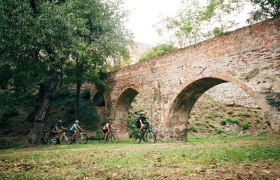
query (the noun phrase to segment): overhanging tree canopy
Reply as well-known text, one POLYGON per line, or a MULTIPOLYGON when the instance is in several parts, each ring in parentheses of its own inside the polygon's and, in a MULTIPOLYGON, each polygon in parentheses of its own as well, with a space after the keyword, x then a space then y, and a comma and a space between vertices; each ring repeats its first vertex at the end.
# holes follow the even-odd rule
POLYGON ((94 69, 102 67, 107 57, 110 56, 114 57, 122 55, 123 50, 131 41, 131 35, 123 26, 124 19, 126 14, 121 10, 122 1, 100 0, 59 0, 55 1, 29 0, 24 0, 20 1, 14 0, 8 1, 4 0, 0 0, 0 59, 0 68, 5 70, 7 76, 0 83, 3 88, 12 88, 19 94, 23 92, 37 93, 38 98, 33 119, 33 127, 29 134, 27 144, 36 144, 40 143, 40 138, 46 117, 46 113, 50 104, 50 98, 58 86, 63 75, 65 67, 73 71, 75 75, 74 81, 78 84, 82 83, 87 75, 94 69), (65 62, 74 60, 74 66, 65 62))

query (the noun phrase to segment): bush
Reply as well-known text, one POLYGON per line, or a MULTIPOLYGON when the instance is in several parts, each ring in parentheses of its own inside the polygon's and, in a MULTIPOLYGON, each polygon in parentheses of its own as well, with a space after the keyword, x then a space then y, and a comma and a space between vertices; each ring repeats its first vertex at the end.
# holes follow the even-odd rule
POLYGON ((79 118, 84 125, 86 125, 86 128, 89 130, 97 130, 98 128, 98 123, 100 120, 99 116, 98 115, 97 110, 93 107, 92 107, 90 102, 85 100, 81 100, 80 103, 80 111, 79 118))
POLYGON ((197 128, 193 127, 195 126, 191 126, 187 128, 187 131, 190 132, 198 132, 197 128))
POLYGON ((250 125, 250 123, 248 122, 244 122, 241 126, 242 129, 245 130, 249 129, 250 125))
POLYGON ((86 99, 86 100, 90 99, 90 90, 89 89, 85 89, 81 94, 81 98, 86 99))
POLYGON ((139 59, 140 61, 144 61, 152 58, 158 56, 169 53, 170 52, 176 49, 173 45, 169 44, 161 44, 147 51, 142 54, 141 55, 139 59))
POLYGON ((223 119, 220 123, 222 125, 226 125, 227 121, 228 120, 223 119))
POLYGON ((233 123, 237 124, 240 122, 238 120, 230 117, 228 117, 223 119, 222 119, 220 123, 221 125, 225 125, 228 123, 234 124, 233 123))
POLYGON ((220 134, 224 132, 222 130, 217 128, 216 130, 215 128, 216 134, 220 134))

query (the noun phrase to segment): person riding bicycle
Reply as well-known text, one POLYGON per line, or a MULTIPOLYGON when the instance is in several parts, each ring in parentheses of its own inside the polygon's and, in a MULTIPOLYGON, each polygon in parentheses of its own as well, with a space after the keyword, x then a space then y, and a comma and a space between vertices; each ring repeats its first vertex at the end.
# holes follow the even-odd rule
POLYGON ((114 129, 112 126, 110 121, 109 121, 103 126, 102 130, 104 134, 104 140, 107 141, 109 133, 114 129))
POLYGON ((136 125, 138 129, 139 127, 139 132, 142 133, 145 127, 149 124, 151 124, 144 115, 145 113, 144 112, 140 112, 139 116, 136 122, 136 125))
POLYGON ((61 136, 63 132, 63 130, 67 130, 68 129, 62 126, 63 121, 62 120, 58 120, 58 121, 55 125, 53 129, 54 130, 52 130, 55 135, 56 140, 57 138, 57 143, 59 143, 59 139, 61 136))
POLYGON ((72 137, 74 140, 77 133, 78 131, 79 133, 79 130, 83 131, 83 130, 79 125, 78 123, 80 122, 77 120, 75 120, 75 123, 71 126, 69 130, 72 134, 72 137))

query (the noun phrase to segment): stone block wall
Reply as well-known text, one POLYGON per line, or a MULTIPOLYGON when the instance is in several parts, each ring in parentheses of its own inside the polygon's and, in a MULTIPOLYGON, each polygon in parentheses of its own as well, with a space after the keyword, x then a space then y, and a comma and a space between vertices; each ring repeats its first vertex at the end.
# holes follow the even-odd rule
POLYGON ((256 103, 251 96, 250 96, 238 86, 234 84, 228 83, 223 83, 212 88, 205 92, 205 93, 209 95, 216 101, 221 103, 225 105, 241 106, 246 107, 256 108, 260 108, 256 103))

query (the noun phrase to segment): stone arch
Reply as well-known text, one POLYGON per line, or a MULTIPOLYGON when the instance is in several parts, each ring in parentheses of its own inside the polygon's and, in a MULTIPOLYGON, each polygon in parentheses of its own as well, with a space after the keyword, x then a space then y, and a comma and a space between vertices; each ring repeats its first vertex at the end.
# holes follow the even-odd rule
POLYGON ((132 86, 126 86, 123 90, 118 97, 115 105, 113 109, 114 109, 113 122, 113 126, 117 129, 118 133, 118 135, 124 138, 128 138, 127 125, 128 113, 132 103, 136 96, 139 95, 143 98, 144 96, 142 92, 138 89, 132 86))
POLYGON ((93 105, 99 107, 104 106, 105 108, 105 102, 104 93, 101 91, 97 91, 94 95, 92 99, 92 101, 93 105))
POLYGON ((94 107, 95 107, 98 114, 101 122, 103 122, 107 120, 107 115, 108 117, 107 113, 108 114, 106 110, 106 106, 105 93, 101 91, 97 91, 92 95, 91 100, 91 102, 94 107))
POLYGON ((184 133, 179 136, 186 136, 186 131, 182 131, 186 127, 189 116, 194 105, 201 95, 211 88, 222 83, 230 83, 235 84, 245 91, 249 96, 254 97, 254 91, 249 87, 245 84, 229 76, 216 74, 214 75, 207 75, 209 76, 202 75, 194 78, 182 85, 178 92, 172 99, 168 107, 167 115, 165 121, 165 128, 167 132, 172 134, 172 132, 177 131, 176 135, 177 133, 184 133))

